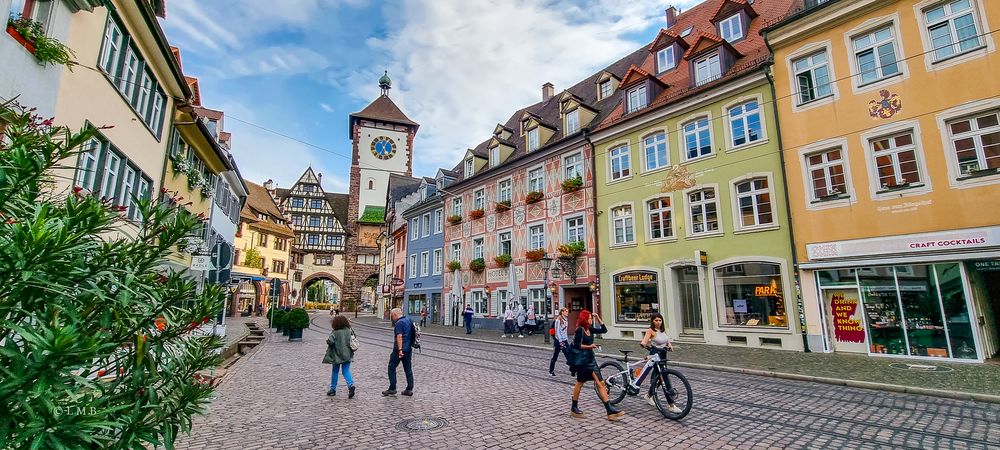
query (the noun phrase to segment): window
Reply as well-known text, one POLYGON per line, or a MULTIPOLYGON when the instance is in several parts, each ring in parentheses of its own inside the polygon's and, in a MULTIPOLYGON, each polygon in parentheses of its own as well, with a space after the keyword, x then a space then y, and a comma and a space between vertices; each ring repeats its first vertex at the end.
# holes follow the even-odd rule
POLYGON ((304 192, 314 192, 315 188, 315 186, 313 185, 304 185, 303 184, 302 189, 304 192))
POLYGON ((498 234, 498 242, 497 255, 512 255, 512 238, 511 240, 512 233, 508 231, 509 232, 503 232, 498 234))
POLYGON ((695 61, 695 71, 696 85, 701 85, 714 80, 720 78, 722 74, 720 57, 718 52, 716 52, 695 61))
POLYGON ((798 104, 804 104, 813 100, 826 97, 832 95, 832 90, 827 52, 824 50, 817 53, 797 59, 792 62, 795 75, 798 85, 798 104))
POLYGON ((334 228, 336 224, 335 218, 333 217, 327 217, 326 223, 326 227, 330 228, 334 228))
POLYGON ((421 252, 421 266, 420 270, 421 276, 428 276, 430 271, 429 252, 421 252))
POLYGON ((325 244, 326 246, 331 247, 335 245, 336 240, 336 236, 332 235, 326 235, 325 244))
POLYGON ((411 279, 416 278, 417 274, 417 254, 409 254, 409 278, 411 279))
POLYGON ((438 209, 434 211, 434 233, 437 234, 441 233, 443 229, 443 209, 438 209))
POLYGON ((484 209, 485 203, 485 189, 480 189, 473 192, 473 210, 479 210, 484 209))
POLYGON ((528 171, 528 192, 544 192, 544 167, 537 167, 539 168, 532 169, 528 171))
POLYGON ((332 265, 332 257, 329 255, 316 255, 314 261, 315 265, 322 266, 327 266, 332 265))
POLYGON ((461 243, 451 243, 451 257, 452 261, 461 261, 462 257, 462 247, 461 243))
POLYGON ((987 170, 995 173, 996 169, 1000 169, 1000 111, 995 110, 988 113, 949 122, 947 125, 953 149, 957 158, 960 173, 964 175, 971 175, 977 172, 987 170))
POLYGON ((610 80, 599 83, 599 94, 600 99, 608 98, 612 93, 612 84, 610 80))
POLYGON ((268 243, 268 235, 263 233, 259 234, 258 242, 258 246, 262 247, 266 247, 268 243))
POLYGON ((666 133, 660 132, 645 138, 643 142, 645 155, 645 170, 649 171, 665 167, 669 164, 669 160, 667 148, 666 133))
POLYGON ((309 234, 307 237, 307 245, 314 245, 312 246, 319 245, 319 243, 320 239, 318 234, 309 234))
POLYGON ((647 105, 647 90, 645 85, 643 85, 628 91, 627 100, 627 112, 631 113, 643 108, 647 105))
POLYGON ((491 167, 497 167, 500 163, 500 151, 499 147, 494 147, 490 149, 490 163, 491 167))
POLYGON ((368 181, 368 185, 367 189, 370 190, 374 190, 374 181, 373 179, 369 179, 368 181))
POLYGON ((563 159, 564 165, 564 180, 578 178, 583 179, 583 157, 581 153, 577 153, 572 155, 568 156, 563 159))
POLYGON ((630 168, 630 154, 629 147, 627 144, 611 149, 609 152, 609 156, 611 173, 610 176, 612 180, 622 179, 631 175, 630 168))
POLYGON ((659 74, 675 67, 676 62, 675 55, 675 47, 672 45, 658 51, 656 54, 657 68, 659 74))
POLYGON ((710 188, 689 193, 688 198, 690 213, 691 234, 697 234, 710 233, 719 231, 719 223, 717 211, 716 194, 714 189, 710 188))
POLYGON ((708 155, 712 152, 710 128, 709 127, 709 121, 707 117, 703 117, 688 123, 683 126, 684 139, 687 159, 693 159, 702 156, 708 155))
POLYGON ((546 289, 529 289, 529 297, 535 312, 540 316, 547 317, 550 315, 551 311, 546 308, 546 289))
POLYGON ((900 73, 900 69, 897 63, 897 59, 892 26, 888 25, 870 33, 853 38, 853 45, 859 76, 860 84, 867 84, 900 73))
POLYGON ((271 266, 271 272, 274 273, 281 274, 285 272, 285 261, 281 260, 273 260, 271 266))
POLYGON ((872 154, 876 168, 878 185, 885 190, 906 187, 912 184, 920 183, 921 179, 919 171, 916 153, 916 146, 913 140, 912 132, 906 132, 901 134, 875 139, 870 142, 872 154))
POLYGON ((321 218, 317 216, 309 216, 309 226, 312 227, 319 227, 321 222, 320 221, 321 218))
POLYGON ((528 233, 528 240, 529 246, 528 250, 545 249, 545 238, 544 225, 540 225, 529 226, 528 233))
POLYGON ((299 208, 303 208, 304 206, 304 199, 300 198, 293 198, 291 204, 292 202, 292 207, 299 208))
POLYGON ((489 311, 489 304, 488 299, 485 295, 483 291, 474 291, 470 293, 475 314, 480 315, 487 315, 489 311))
POLYGON ((501 180, 498 184, 497 202, 510 202, 512 199, 512 179, 505 179, 507 180, 501 180))
POLYGON ((730 108, 728 112, 732 136, 732 147, 736 147, 756 142, 762 139, 762 127, 758 102, 754 100, 730 108))
POLYGON ((429 236, 431 231, 431 213, 427 213, 423 214, 421 221, 422 231, 422 236, 425 237, 429 236))
POLYGON ((279 238, 275 238, 274 247, 276 250, 280 250, 282 251, 286 249, 287 244, 287 240, 285 239, 279 238))
POLYGON ((741 219, 741 227, 746 228, 772 224, 773 220, 768 181, 766 178, 757 178, 736 183, 736 193, 739 212, 741 219))
POLYGON ((147 113, 148 113, 152 87, 152 77, 148 71, 143 71, 138 93, 137 106, 138 104, 138 112, 141 117, 146 117, 147 113))
POLYGON ((614 282, 613 299, 617 322, 642 323, 648 324, 652 315, 659 312, 658 289, 657 276, 656 272, 639 271, 637 272, 629 272, 612 276, 613 281, 623 279, 635 279, 640 281, 614 282))
POLYGON ((452 201, 452 215, 461 216, 463 212, 462 202, 462 198, 454 198, 452 201))
POLYGON ((335 247, 341 247, 343 244, 343 237, 338 235, 333 235, 335 236, 331 236, 333 241, 331 245, 335 247))
POLYGON ((971 0, 953 0, 924 11, 924 14, 935 62, 955 55, 970 51, 982 46, 971 0))
POLYGON ((433 262, 433 275, 440 275, 443 270, 443 266, 442 249, 435 249, 432 256, 433 262))
POLYGON ((472 259, 479 259, 484 258, 484 238, 477 238, 473 240, 472 259))
POLYGON ((574 109, 574 110, 567 112, 565 116, 565 120, 566 122, 564 135, 569 135, 575 133, 579 130, 580 125, 579 120, 579 109, 574 109))
POLYGON ((104 71, 114 79, 118 66, 118 62, 121 57, 123 40, 124 37, 114 20, 109 19, 106 26, 99 64, 104 71))
POLYGON ((529 130, 527 134, 528 146, 528 151, 532 151, 538 149, 540 145, 539 134, 539 129, 537 126, 535 129, 529 130))
POLYGON ((719 23, 720 36, 728 42, 734 42, 742 38, 744 34, 742 23, 742 15, 738 13, 725 19, 719 23))
POLYGON ((120 77, 118 79, 118 88, 125 96, 128 101, 132 101, 135 88, 137 75, 139 70, 140 61, 133 48, 129 46, 126 47, 124 63, 120 77))
POLYGON ((584 218, 582 217, 567 218, 565 222, 565 235, 566 243, 585 242, 585 237, 584 218))
POLYGON ((293 225, 297 226, 301 226, 303 222, 303 220, 302 216, 298 215, 293 215, 291 216, 293 225))
POLYGON ((121 158, 115 151, 108 151, 105 158, 104 171, 104 175, 100 192, 100 198, 114 199, 118 185, 117 183, 122 162, 121 158))
POLYGON ((669 238, 673 237, 672 210, 671 197, 663 197, 646 202, 648 223, 647 227, 649 231, 649 239, 653 240, 669 238))
POLYGON ((844 172, 844 166, 841 147, 822 151, 805 156, 811 182, 812 199, 815 201, 822 200, 846 194, 846 178, 844 172))
POLYGON ((466 159, 465 164, 464 176, 467 178, 471 177, 474 173, 474 163, 472 158, 468 158, 470 159, 466 159))
POLYGON ((98 64, 125 98, 127 102, 158 139, 162 130, 163 112, 166 107, 166 98, 152 74, 145 69, 147 65, 136 48, 131 45, 132 38, 122 32, 114 17, 109 16, 106 26, 98 64))
POLYGON ((613 245, 619 245, 634 243, 634 225, 632 205, 624 205, 611 209, 613 236, 613 245))
POLYGON ((410 234, 411 240, 416 240, 419 236, 419 223, 418 218, 412 218, 410 221, 410 234))
POLYGON ((323 201, 320 199, 312 199, 310 202, 310 208, 315 209, 322 209, 322 205, 323 201))
POLYGON ((737 326, 770 327, 788 327, 780 265, 765 263, 738 263, 719 267, 714 270, 716 293, 719 304, 720 323, 724 325, 737 326))
POLYGON ((75 182, 75 185, 84 188, 90 192, 94 192, 96 185, 97 164, 102 150, 102 142, 95 138, 91 138, 87 143, 82 146, 75 182))

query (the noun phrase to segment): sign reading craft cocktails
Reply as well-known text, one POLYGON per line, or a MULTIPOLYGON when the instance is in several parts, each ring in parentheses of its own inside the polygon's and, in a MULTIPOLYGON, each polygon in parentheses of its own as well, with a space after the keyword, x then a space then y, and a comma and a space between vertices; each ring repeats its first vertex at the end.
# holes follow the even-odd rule
POLYGON ((806 244, 809 260, 858 256, 913 253, 933 252, 938 251, 969 249, 981 250, 990 247, 1000 247, 1000 227, 995 226, 951 231, 894 236, 812 244, 806 244))

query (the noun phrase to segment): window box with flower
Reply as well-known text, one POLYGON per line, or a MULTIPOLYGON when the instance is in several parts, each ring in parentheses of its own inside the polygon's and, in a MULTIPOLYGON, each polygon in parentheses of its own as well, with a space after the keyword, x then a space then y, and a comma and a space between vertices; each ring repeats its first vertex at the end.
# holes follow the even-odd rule
POLYGON ((507 254, 503 254, 495 257, 494 261, 497 265, 497 267, 503 268, 507 267, 511 264, 512 260, 511 255, 507 254))
POLYGON ((470 261, 469 265, 469 269, 477 273, 479 273, 485 270, 485 262, 483 258, 477 258, 470 261))
POLYGON ((485 216, 485 211, 482 209, 476 209, 469 212, 469 218, 473 220, 477 220, 485 216))
POLYGON ((565 193, 569 193, 574 192, 580 190, 583 186, 583 182, 582 177, 576 176, 578 177, 567 179, 562 182, 562 188, 565 193))
POLYGON ((497 213, 501 213, 507 211, 511 209, 511 201, 509 200, 505 200, 497 202, 496 203, 495 208, 495 212, 497 213))
POLYGON ((535 262, 539 261, 544 257, 546 253, 544 249, 537 249, 533 250, 526 250, 525 255, 526 259, 530 262, 535 262))
POLYGON ((527 193, 526 198, 526 203, 531 204, 536 203, 544 199, 544 194, 541 192, 533 191, 527 193))
POLYGON ((462 222, 463 219, 461 215, 452 215, 448 217, 448 221, 450 225, 456 225, 462 222))
POLYGON ((11 17, 7 25, 7 33, 27 50, 34 55, 40 64, 53 64, 71 66, 75 55, 72 50, 57 40, 46 35, 42 24, 33 20, 21 16, 11 17))
POLYGON ((575 242, 558 245, 559 258, 566 259, 574 259, 581 255, 586 249, 586 244, 582 241, 575 242))
POLYGON ((461 269, 461 263, 458 261, 452 261, 448 263, 448 269, 453 272, 457 271, 461 269))

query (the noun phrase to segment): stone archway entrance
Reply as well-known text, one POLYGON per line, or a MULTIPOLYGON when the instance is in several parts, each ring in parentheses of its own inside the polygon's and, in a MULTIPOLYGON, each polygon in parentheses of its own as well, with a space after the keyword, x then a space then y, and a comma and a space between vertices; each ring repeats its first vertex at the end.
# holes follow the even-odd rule
POLYGON ((329 303, 333 305, 340 305, 341 303, 343 288, 343 283, 335 276, 325 272, 317 272, 303 279, 299 295, 301 303, 310 302, 329 303))

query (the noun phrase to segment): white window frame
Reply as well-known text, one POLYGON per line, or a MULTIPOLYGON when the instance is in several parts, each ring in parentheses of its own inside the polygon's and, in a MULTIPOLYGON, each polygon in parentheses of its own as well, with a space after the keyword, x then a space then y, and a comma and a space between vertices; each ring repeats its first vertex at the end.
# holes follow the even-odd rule
POLYGON ((409 272, 409 279, 413 279, 417 277, 417 254, 409 254, 409 265, 410 263, 409 272))
POLYGON ((465 164, 464 173, 465 178, 471 178, 474 174, 474 159, 471 157, 465 160, 465 164))
POLYGON ((422 234, 421 232, 422 237, 426 237, 430 236, 431 232, 431 213, 427 212, 422 215, 421 222, 422 234))
POLYGON ((874 128, 859 134, 860 148, 864 149, 865 161, 869 184, 870 198, 874 200, 891 200, 903 197, 926 194, 932 190, 932 180, 926 166, 926 159, 923 154, 923 145, 921 128, 918 120, 905 120, 874 128), (920 183, 912 185, 906 189, 902 189, 883 191, 880 184, 874 156, 871 145, 873 141, 884 137, 897 135, 906 132, 912 133, 915 147, 915 155, 920 177, 920 183))
POLYGON ((610 79, 599 83, 598 86, 598 93, 599 99, 603 99, 608 97, 613 94, 612 82, 610 79), (607 92, 605 92, 605 87, 607 87, 607 92))
POLYGON ((162 128, 162 113, 166 106, 166 100, 161 92, 157 89, 153 92, 152 108, 149 120, 148 125, 155 135, 159 138, 162 128))
POLYGON ((416 241, 419 237, 420 230, 419 225, 419 219, 415 217, 410 219, 410 235, 411 241, 416 241))
POLYGON ((490 306, 489 308, 490 303, 488 297, 482 289, 477 289, 470 291, 470 303, 473 307, 475 316, 483 317, 489 314, 490 306))
POLYGON ((763 103, 760 97, 754 96, 753 98, 747 99, 742 99, 734 103, 726 105, 724 109, 726 113, 726 130, 728 135, 727 144, 730 150, 736 150, 763 144, 768 142, 766 127, 763 110, 763 103), (749 127, 751 119, 754 115, 759 124, 760 132, 758 138, 752 141, 750 140, 749 127), (736 143, 736 123, 741 123, 743 128, 743 137, 747 141, 738 145, 736 143), (738 108, 742 110, 734 116, 732 112, 738 108), (755 109, 748 111, 748 105, 755 105, 755 109))
POLYGON ((900 57, 896 48, 897 35, 891 23, 854 36, 851 41, 851 50, 854 62, 857 68, 858 85, 872 84, 902 73, 898 65, 900 57), (861 55, 871 52, 875 65, 872 71, 863 71, 861 67, 861 55), (892 48, 893 63, 882 62, 884 57, 879 50, 887 45, 892 48), (895 66, 896 71, 889 73, 885 73, 890 64, 895 66), (883 32, 889 32, 888 38, 879 38, 877 35, 883 32), (864 76, 873 73, 875 77, 866 81, 864 76), (869 39, 869 44, 860 44, 861 39, 869 39))
POLYGON ((661 49, 656 52, 656 57, 657 73, 660 74, 672 69, 676 67, 676 55, 675 44, 670 45, 661 49))
POLYGON ((648 96, 648 92, 645 84, 627 90, 626 99, 627 106, 626 109, 626 113, 632 113, 644 108, 648 105, 649 101, 648 96))
MULTIPOLYGON (((950 124, 959 120, 978 117, 993 111, 1000 111, 1000 98, 994 98, 967 103, 952 108, 936 115, 937 126, 945 153, 948 172, 949 185, 954 188, 962 189, 993 185, 1000 183, 1000 173, 973 177, 968 177, 967 174, 963 174, 959 165, 953 142, 954 137, 951 131, 950 124)), ((977 147, 981 145, 978 141, 977 147)))
POLYGON ((582 180, 584 180, 584 169, 583 164, 584 160, 582 152, 576 152, 562 157, 563 167, 563 181, 579 177, 582 180), (571 163, 570 164, 569 160, 579 158, 579 160, 571 163), (576 175, 569 176, 572 171, 576 175))
POLYGON ((104 33, 104 41, 102 46, 99 67, 114 80, 117 76, 117 71, 119 60, 121 56, 122 45, 124 41, 124 35, 116 23, 109 15, 104 33))
POLYGON ((473 191, 473 210, 485 210, 485 188, 481 188, 473 191))
POLYGON ((790 61, 793 76, 792 84, 795 95, 795 104, 800 106, 825 99, 834 95, 835 84, 831 76, 833 65, 830 60, 830 54, 825 47, 809 54, 796 57, 790 61), (805 91, 799 80, 800 75, 808 77, 812 87, 805 91), (822 83, 816 73, 823 68, 826 72, 826 83, 822 83), (802 96, 808 92, 811 98, 806 99, 802 96), (805 62, 801 70, 798 66, 800 62, 805 62), (816 61, 821 55, 824 61, 816 61))
POLYGON ((757 231, 773 229, 778 227, 777 206, 771 173, 752 173, 730 181, 730 194, 733 217, 734 233, 745 231, 757 231), (754 223, 750 225, 744 225, 742 221, 742 213, 740 199, 747 197, 751 198, 754 215, 754 223), (761 223, 760 218, 761 212, 757 209, 761 206, 758 202, 759 195, 767 194, 770 210, 771 222, 761 223), (743 193, 739 192, 739 185, 751 182, 751 190, 743 193), (763 181, 767 185, 763 188, 756 188, 755 181, 763 181))
POLYGON ((490 167, 497 167, 500 163, 500 150, 499 146, 489 148, 490 156, 490 167))
POLYGON ((99 197, 113 200, 117 194, 119 173, 122 167, 125 162, 124 158, 109 147, 105 153, 104 167, 102 171, 103 176, 102 178, 99 197), (109 193, 109 187, 111 190, 109 193))
POLYGON ((807 151, 800 152, 803 169, 803 178, 807 193, 806 200, 809 205, 825 204, 850 199, 853 195, 853 190, 850 182, 848 160, 848 149, 841 145, 833 145, 807 151), (840 165, 844 178, 844 191, 821 198, 816 195, 816 188, 812 174, 813 170, 822 170, 823 178, 828 193, 833 185, 830 169, 840 165), (826 155, 833 151, 840 151, 840 158, 833 163, 826 155), (821 163, 814 165, 809 162, 810 157, 823 155, 821 163))
POLYGON ((566 243, 582 242, 586 243, 586 226, 585 217, 581 215, 574 216, 565 218, 563 222, 565 244, 566 243), (578 221, 580 225, 571 225, 571 221, 574 222, 578 221))
POLYGON ((579 112, 579 108, 577 108, 572 110, 565 113, 565 129, 564 136, 569 135, 575 133, 580 130, 579 112))
POLYGON ((934 51, 934 46, 930 36, 929 29, 932 24, 928 22, 925 12, 938 6, 950 3, 950 1, 934 0, 923 0, 913 5, 914 15, 918 17, 920 34, 925 52, 924 57, 925 70, 930 71, 941 70, 976 59, 984 57, 996 51, 996 46, 993 37, 993 33, 984 33, 983 30, 990 30, 987 15, 983 14, 984 8, 983 0, 971 0, 974 22, 980 46, 975 48, 943 58, 937 59, 934 51))
POLYGON ((450 249, 452 261, 462 261, 462 242, 452 242, 450 249))
POLYGON ((687 238, 709 237, 714 236, 720 236, 724 234, 724 230, 722 216, 722 211, 720 207, 719 189, 717 184, 707 184, 693 187, 684 191, 684 201, 685 221, 689 224, 686 228, 686 234, 687 238), (703 206, 700 217, 705 219, 705 224, 707 224, 707 204, 714 204, 717 226, 717 230, 710 230, 706 229, 699 232, 695 232, 695 227, 696 223, 692 209, 696 204, 703 206), (698 191, 712 190, 715 197, 711 200, 705 200, 703 195, 702 199, 694 203, 690 200, 690 195, 698 191))
POLYGON ((536 223, 534 224, 529 224, 527 228, 528 242, 528 250, 546 249, 545 232, 545 227, 544 223, 536 223))
POLYGON ((439 208, 434 211, 434 234, 439 234, 443 232, 443 218, 444 212, 443 208, 439 208))
POLYGON ((537 150, 540 146, 540 131, 538 126, 527 131, 527 151, 532 151, 537 150))
POLYGON ((93 193, 97 185, 97 175, 102 172, 97 169, 103 150, 104 143, 95 137, 91 137, 81 148, 86 150, 81 151, 74 185, 84 188, 89 192, 93 193))
POLYGON ((612 205, 608 208, 609 232, 609 241, 610 247, 616 247, 627 246, 635 244, 635 210, 633 202, 625 202, 612 205), (616 215, 616 211, 628 208, 629 214, 616 215), (619 227, 621 230, 621 240, 619 240, 619 227), (631 233, 631 239, 628 238, 631 233))
POLYGON ((506 254, 509 255, 513 255, 514 248, 513 247, 512 231, 508 230, 509 231, 497 232, 497 245, 496 254, 497 256, 506 254), (504 251, 504 243, 506 243, 508 248, 507 252, 504 251))
POLYGON ((687 162, 711 157, 715 155, 714 140, 712 129, 713 120, 711 116, 706 114, 698 114, 680 122, 678 126, 679 132, 680 147, 682 155, 682 161, 687 162), (708 137, 708 153, 691 156, 688 155, 687 139, 689 135, 694 135, 697 143, 698 154, 705 143, 701 140, 701 131, 707 131, 708 137), (686 128, 691 124, 695 125, 692 133, 686 128), (700 124, 703 120, 704 124, 700 124))
POLYGON ((539 192, 544 193, 545 189, 545 170, 544 166, 539 166, 527 169, 527 180, 528 192, 539 192))
POLYGON ((137 111, 139 115, 145 119, 150 110, 150 106, 152 95, 153 83, 148 71, 144 70, 143 69, 137 97, 137 111))
MULTIPOLYGON (((898 12, 884 16, 871 18, 843 34, 845 47, 848 51, 848 59, 850 67, 852 93, 856 94, 875 91, 902 81, 909 78, 907 59, 903 40, 899 38, 902 34, 900 26, 901 21, 898 12), (887 27, 892 31, 891 39, 893 46, 897 65, 899 73, 867 82, 863 82, 857 56, 860 51, 855 51, 854 42, 856 38, 871 35, 887 27)), ((876 64, 882 64, 876 59, 876 64)), ((880 75, 882 69, 878 69, 880 75)))
POLYGON ((442 274, 443 268, 443 260, 442 256, 443 250, 441 249, 434 249, 432 254, 433 268, 433 275, 438 275, 442 274))
POLYGON ((457 197, 452 199, 452 215, 462 216, 463 212, 463 202, 461 197, 457 197))
POLYGON ((721 55, 717 50, 713 52, 695 60, 694 64, 695 68, 695 77, 696 85, 702 85, 721 78, 722 74, 722 68, 721 55))
POLYGON ((134 194, 134 188, 136 187, 137 179, 140 175, 136 168, 126 163, 124 168, 120 192, 117 201, 115 202, 117 205, 126 207, 126 217, 130 216, 134 202, 132 197, 134 194))
POLYGON ((421 252, 420 257, 421 264, 420 271, 421 276, 425 277, 429 275, 430 267, 430 260, 429 262, 430 254, 427 250, 423 252, 421 252))
POLYGON ((485 237, 479 237, 472 240, 472 258, 473 260, 481 258, 485 258, 484 248, 485 246, 485 237))
POLYGON ((497 182, 497 202, 508 201, 512 202, 513 198, 513 185, 512 178, 505 178, 497 182))
POLYGON ((675 214, 674 201, 671 194, 667 193, 652 196, 643 200, 644 212, 644 223, 646 230, 645 236, 647 241, 652 242, 677 241, 676 228, 677 218, 675 214), (669 232, 669 236, 653 237, 653 231, 652 216, 655 214, 660 216, 661 224, 663 221, 663 213, 669 214, 669 227, 662 228, 662 231, 669 232), (668 200, 669 206, 664 207, 661 205, 655 209, 650 208, 650 202, 657 201, 661 201, 664 199, 668 200))
POLYGON ((926 48, 934 62, 940 62, 985 48, 984 36, 981 36, 983 29, 980 24, 978 2, 974 0, 968 0, 970 8, 955 14, 950 7, 962 0, 941 1, 920 8, 919 15, 922 25, 922 31, 927 35, 927 43, 926 48), (964 40, 960 40, 956 32, 955 19, 966 16, 972 15, 972 26, 975 33, 974 38, 968 38, 964 40), (935 45, 931 37, 930 30, 942 26, 947 26, 952 43, 947 46, 943 45, 935 45), (942 8, 945 15, 932 22, 928 19, 927 12, 942 8), (975 39, 975 46, 964 50, 960 49, 960 43, 975 39), (954 52, 948 55, 938 56, 938 52, 949 47, 954 52))
POLYGON ((139 72, 142 71, 142 60, 130 44, 125 46, 124 60, 122 67, 121 74, 117 81, 118 90, 125 96, 127 102, 132 104, 136 86, 139 78, 139 72))
POLYGON ((642 153, 643 169, 643 173, 653 172, 664 169, 670 166, 670 151, 667 136, 668 132, 665 130, 661 130, 645 135, 641 140, 643 149, 642 153), (662 160, 658 147, 662 145, 662 160), (653 151, 651 156, 650 152, 651 148, 653 151))
POLYGON ((608 174, 610 182, 626 180, 632 178, 631 163, 631 153, 629 144, 617 145, 608 150, 608 174), (617 163, 620 169, 616 172, 615 167, 617 163))
POLYGON ((745 37, 745 33, 743 29, 742 16, 739 12, 720 21, 718 25, 719 29, 719 36, 731 43, 741 40, 745 37))

